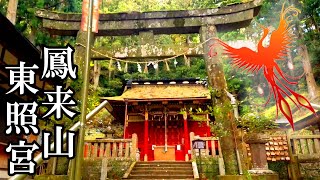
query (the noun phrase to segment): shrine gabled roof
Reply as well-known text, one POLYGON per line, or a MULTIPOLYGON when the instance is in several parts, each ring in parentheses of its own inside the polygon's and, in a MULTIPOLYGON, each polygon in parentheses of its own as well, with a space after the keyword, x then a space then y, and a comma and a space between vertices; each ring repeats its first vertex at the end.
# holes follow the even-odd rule
POLYGON ((205 81, 201 81, 196 79, 188 79, 190 80, 164 81, 134 81, 126 86, 127 88, 121 96, 109 97, 105 97, 101 99, 106 99, 110 101, 126 101, 135 100, 139 101, 144 100, 171 100, 173 99, 178 100, 182 100, 187 99, 185 100, 196 99, 210 99, 210 92, 208 88, 204 84, 205 81))

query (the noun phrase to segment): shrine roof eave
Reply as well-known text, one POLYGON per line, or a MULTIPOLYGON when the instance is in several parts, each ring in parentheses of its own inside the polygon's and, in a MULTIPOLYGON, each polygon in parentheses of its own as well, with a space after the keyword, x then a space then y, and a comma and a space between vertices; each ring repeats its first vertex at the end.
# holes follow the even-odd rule
MULTIPOLYGON (((310 114, 310 115, 299 120, 294 123, 294 126, 295 130, 300 130, 305 128, 311 126, 319 125, 320 123, 320 111, 318 111, 316 112, 317 116, 313 115, 315 114, 310 114)), ((290 124, 288 123, 285 128, 291 128, 290 124)))
POLYGON ((209 97, 199 97, 181 98, 156 98, 140 99, 122 98, 121 96, 117 96, 115 97, 102 97, 101 100, 107 100, 111 103, 110 104, 116 103, 135 102, 154 102, 159 101, 157 102, 168 101, 187 101, 202 100, 209 101, 212 99, 209 97))

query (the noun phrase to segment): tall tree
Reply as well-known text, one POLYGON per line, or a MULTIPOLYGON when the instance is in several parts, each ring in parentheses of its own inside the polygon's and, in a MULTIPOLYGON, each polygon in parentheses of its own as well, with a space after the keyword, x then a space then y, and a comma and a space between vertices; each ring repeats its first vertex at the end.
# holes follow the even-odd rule
MULTIPOLYGON (((314 99, 320 96, 320 89, 317 85, 314 75, 312 66, 315 64, 319 64, 319 57, 314 56, 315 59, 313 65, 311 58, 310 53, 307 45, 309 45, 309 49, 317 45, 319 38, 319 14, 320 8, 319 10, 320 0, 309 0, 303 1, 295 0, 291 0, 296 6, 302 9, 302 16, 300 21, 296 21, 295 26, 295 32, 298 39, 302 39, 305 41, 301 41, 298 46, 298 53, 302 58, 303 66, 306 78, 307 87, 308 89, 308 93, 311 99, 314 99)), ((319 48, 313 48, 314 53, 319 52, 319 48)))

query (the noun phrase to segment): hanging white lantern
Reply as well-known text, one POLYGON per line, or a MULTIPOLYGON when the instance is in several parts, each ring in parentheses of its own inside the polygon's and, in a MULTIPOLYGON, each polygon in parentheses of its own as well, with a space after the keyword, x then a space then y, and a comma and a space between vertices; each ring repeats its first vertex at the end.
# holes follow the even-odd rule
POLYGON ((258 85, 257 90, 260 95, 263 95, 264 94, 264 90, 262 89, 260 85, 258 85))
POLYGON ((287 63, 289 69, 292 70, 294 69, 294 66, 292 62, 290 61, 288 61, 288 65, 287 63))

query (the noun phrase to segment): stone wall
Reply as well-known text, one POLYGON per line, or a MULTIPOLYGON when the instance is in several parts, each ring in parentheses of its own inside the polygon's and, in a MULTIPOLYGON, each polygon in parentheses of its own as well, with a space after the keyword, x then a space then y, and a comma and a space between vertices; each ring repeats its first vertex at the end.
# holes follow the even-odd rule
MULTIPOLYGON (((114 179, 112 180, 120 179, 122 178, 124 174, 130 166, 133 161, 129 160, 114 160, 98 158, 88 158, 83 160, 83 180, 97 180, 114 179)), ((69 164, 62 161, 65 159, 58 158, 58 162, 59 161, 59 159, 61 164, 57 166, 56 175, 40 175, 35 177, 36 180, 64 180, 64 179, 68 180, 67 170, 65 167, 66 164, 69 164)), ((47 172, 49 173, 52 171, 50 170, 47 172)))
POLYGON ((98 158, 100 159, 85 159, 83 163, 84 171, 83 178, 84 180, 88 179, 98 179, 96 180, 109 178, 110 179, 121 179, 133 161, 129 160, 110 160, 104 159, 98 158))
POLYGON ((301 174, 304 179, 320 179, 320 162, 315 162, 313 163, 300 163, 300 168, 301 174))

